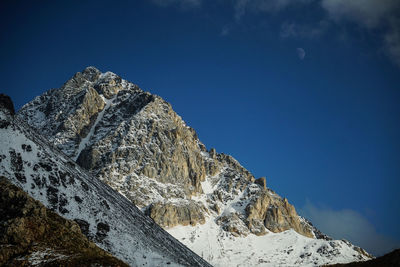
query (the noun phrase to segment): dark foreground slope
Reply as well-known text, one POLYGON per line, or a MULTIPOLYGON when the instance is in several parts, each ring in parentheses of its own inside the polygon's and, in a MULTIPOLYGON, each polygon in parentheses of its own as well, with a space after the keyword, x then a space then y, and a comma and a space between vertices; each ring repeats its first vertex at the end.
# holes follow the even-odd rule
POLYGON ((119 266, 123 267, 128 265, 112 256, 88 240, 82 233, 77 223, 63 218, 54 212, 43 206, 40 202, 35 200, 4 177, 0 177, 0 266, 28 266, 32 265, 41 266, 87 266, 91 265, 110 266, 119 266))
POLYGON ((209 266, 209 264, 167 233, 139 210, 129 201, 96 178, 90 175, 73 161, 49 144, 23 121, 15 117, 4 96, 0 96, 0 175, 8 178, 12 183, 21 188, 32 197, 63 217, 77 222, 83 232, 89 239, 108 252, 132 266, 162 266, 167 265, 182 266, 209 266))
POLYGON ((354 262, 346 264, 342 264, 328 265, 326 266, 335 267, 386 267, 396 267, 400 266, 400 249, 397 249, 393 251, 380 257, 368 261, 362 262, 354 262))

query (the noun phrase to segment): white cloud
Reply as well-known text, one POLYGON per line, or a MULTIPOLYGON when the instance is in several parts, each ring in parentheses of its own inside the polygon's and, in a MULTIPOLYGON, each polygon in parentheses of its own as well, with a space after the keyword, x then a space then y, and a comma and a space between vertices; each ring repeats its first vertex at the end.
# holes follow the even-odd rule
POLYGON ((395 248, 400 246, 400 241, 378 233, 373 225, 361 214, 351 209, 335 210, 325 207, 317 207, 309 201, 307 201, 303 208, 299 209, 299 213, 308 219, 320 230, 324 233, 336 239, 344 239, 348 240, 354 244, 363 248, 373 254, 378 256, 389 252, 395 248))
POLYGON ((400 0, 339 0, 322 0, 321 5, 328 13, 330 18, 338 23, 347 22, 353 22, 368 29, 378 29, 383 32, 381 36, 384 50, 391 60, 400 66, 400 23, 398 17, 400 10, 400 0))
POLYGON ((166 6, 176 5, 184 9, 186 9, 197 8, 201 6, 202 2, 202 0, 150 0, 154 3, 162 7, 168 7, 166 6))
POLYGON ((371 28, 377 27, 378 25, 382 23, 399 4, 400 1, 396 0, 322 0, 321 4, 323 8, 327 11, 330 17, 336 21, 340 21, 344 20, 353 21, 361 25, 371 28))
POLYGON ((386 52, 388 55, 392 60, 394 62, 400 67, 400 19, 396 19, 394 18, 391 22, 391 26, 389 31, 385 33, 384 40, 384 44, 386 52))

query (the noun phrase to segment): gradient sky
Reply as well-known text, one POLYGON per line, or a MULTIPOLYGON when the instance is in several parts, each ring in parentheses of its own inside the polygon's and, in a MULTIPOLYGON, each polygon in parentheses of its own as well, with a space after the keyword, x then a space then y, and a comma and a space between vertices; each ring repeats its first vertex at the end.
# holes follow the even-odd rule
POLYGON ((111 71, 170 102, 178 114, 197 131, 199 137, 208 148, 215 147, 217 151, 231 154, 257 177, 266 176, 268 186, 295 205, 300 214, 307 216, 323 231, 337 238, 345 238, 378 255, 400 246, 400 189, 400 36, 399 1, 395 0, 219 0, 77 1, 4 1, 0 2, 0 72, 1 78, 0 91, 11 96, 17 108, 51 88, 58 88, 75 73, 91 65, 103 71, 111 71))

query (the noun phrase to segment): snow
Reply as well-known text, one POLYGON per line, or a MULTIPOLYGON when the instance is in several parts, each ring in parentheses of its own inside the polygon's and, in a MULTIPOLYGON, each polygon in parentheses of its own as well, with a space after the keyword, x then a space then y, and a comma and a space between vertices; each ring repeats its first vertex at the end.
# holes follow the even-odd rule
POLYGON ((270 267, 279 266, 316 266, 333 263, 347 263, 350 259, 359 260, 352 246, 342 241, 330 241, 308 238, 299 234, 293 230, 277 233, 269 232, 263 236, 250 235, 237 237, 221 229, 221 227, 215 223, 215 218, 209 217, 205 224, 193 226, 178 226, 166 230, 172 235, 206 260, 214 266, 266 266, 270 267))
POLYGON ((94 134, 96 127, 98 124, 102 119, 106 110, 110 107, 113 101, 115 100, 116 96, 116 95, 112 98, 111 99, 107 99, 102 95, 100 95, 103 100, 105 103, 104 109, 100 111, 95 121, 86 137, 83 138, 80 142, 79 146, 73 159, 76 161, 80 154, 85 148, 88 144, 91 138, 94 134))
MULTIPOLYGON (((220 215, 211 210, 206 220, 205 224, 192 226, 178 226, 167 229, 169 233, 179 240, 214 266, 317 266, 325 264, 346 263, 353 261, 367 260, 368 258, 356 252, 352 244, 341 241, 329 241, 321 239, 309 238, 299 234, 293 230, 278 233, 274 233, 265 228, 267 234, 262 236, 253 235, 248 231, 243 231, 243 235, 238 236, 224 230, 218 219, 235 214, 242 217, 245 212, 245 208, 251 199, 251 195, 260 190, 259 186, 253 184, 237 194, 233 191, 226 193, 226 201, 217 203, 221 210, 220 215)), ((191 198, 203 203, 207 208, 207 200, 215 191, 225 186, 224 179, 217 179, 228 169, 224 168, 222 172, 212 177, 208 177, 201 183, 204 194, 191 198)), ((236 222, 232 221, 238 229, 243 226, 240 220, 236 222)), ((267 192, 275 198, 281 198, 271 191, 267 192)), ((304 217, 299 219, 305 222, 304 217)))
POLYGON ((50 264, 52 261, 59 260, 67 259, 69 257, 68 256, 61 254, 50 249, 47 248, 41 251, 38 251, 34 252, 26 258, 32 266, 34 266, 46 264, 50 264))
POLYGON ((206 179, 205 181, 201 182, 202 187, 204 194, 209 194, 213 193, 214 189, 214 187, 211 182, 210 179, 206 179))

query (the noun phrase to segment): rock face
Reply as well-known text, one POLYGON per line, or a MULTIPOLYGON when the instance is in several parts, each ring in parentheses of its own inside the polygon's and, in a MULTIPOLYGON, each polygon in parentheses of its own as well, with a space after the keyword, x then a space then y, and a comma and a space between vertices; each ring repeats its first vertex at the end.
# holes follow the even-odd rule
POLYGON ((194 226, 198 223, 203 224, 205 221, 205 213, 207 213, 206 208, 202 205, 198 205, 198 203, 192 202, 186 203, 184 202, 182 206, 178 203, 171 203, 167 202, 162 204, 158 203, 151 204, 148 210, 149 216, 159 223, 158 224, 164 227, 168 227, 172 225, 190 225, 194 226))
MULTIPOLYGON (((164 266, 170 264, 176 266, 210 266, 207 262, 191 251, 156 224, 128 200, 105 184, 82 169, 71 159, 51 145, 25 122, 12 115, 6 108, 0 108, 0 124, 4 126, 0 127, 0 176, 4 176, 12 183, 62 217, 76 222, 61 221, 43 209, 35 209, 31 211, 28 205, 22 212, 29 217, 17 218, 9 223, 8 219, 0 215, 0 219, 6 219, 5 224, 1 224, 0 229, 7 231, 5 242, 15 242, 7 238, 15 237, 17 241, 21 243, 21 249, 25 249, 25 245, 31 247, 33 240, 40 241, 41 237, 55 244, 68 243, 71 236, 63 236, 70 230, 75 233, 79 233, 78 229, 91 241, 114 256, 122 260, 131 266, 164 266), (55 218, 58 222, 63 223, 66 228, 54 229, 62 234, 47 238, 46 225, 41 224, 40 219, 55 218)), ((83 249, 89 243, 80 239, 75 239, 81 243, 83 249)), ((5 190, 3 194, 8 194, 9 190, 5 190)), ((12 252, 6 257, 13 257, 12 252)), ((57 253, 61 255, 70 255, 63 253, 57 253)), ((6 203, 4 207, 11 206, 6 203)))
POLYGON ((162 226, 169 229, 179 225, 190 227, 205 224, 211 220, 226 234, 242 238, 255 235, 261 237, 271 233, 277 233, 291 229, 304 236, 312 238, 316 237, 317 230, 305 220, 297 215, 294 207, 266 186, 266 178, 257 179, 237 161, 232 157, 205 147, 198 138, 196 133, 173 110, 171 105, 158 96, 145 92, 135 85, 110 72, 102 73, 93 67, 89 67, 73 77, 60 88, 48 91, 23 107, 18 113, 18 117, 26 121, 66 154, 75 159, 78 164, 122 194, 162 226))
POLYGON ((118 266, 122 267, 128 265, 113 257, 108 253, 98 247, 87 239, 81 232, 81 230, 76 222, 65 219, 45 207, 39 202, 28 196, 28 194, 9 182, 5 177, 0 177, 0 266, 24 266, 36 264, 42 266, 81 266, 88 265, 111 266, 118 266))

